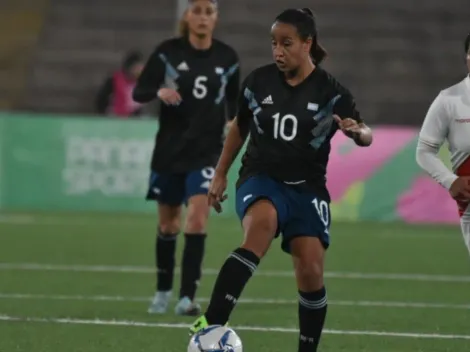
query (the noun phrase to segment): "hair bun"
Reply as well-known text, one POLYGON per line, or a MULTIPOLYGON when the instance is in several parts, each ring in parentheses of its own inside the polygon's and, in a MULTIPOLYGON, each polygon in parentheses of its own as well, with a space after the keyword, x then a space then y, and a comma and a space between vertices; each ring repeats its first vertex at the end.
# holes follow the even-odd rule
POLYGON ((309 8, 302 8, 301 10, 308 15, 313 17, 313 11, 309 8))

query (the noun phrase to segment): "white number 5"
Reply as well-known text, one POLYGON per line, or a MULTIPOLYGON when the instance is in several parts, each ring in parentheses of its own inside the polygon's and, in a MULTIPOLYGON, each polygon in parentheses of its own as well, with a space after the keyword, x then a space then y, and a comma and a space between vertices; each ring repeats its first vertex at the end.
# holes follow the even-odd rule
POLYGON ((327 202, 322 200, 318 201, 318 199, 314 199, 312 202, 314 205, 319 216, 325 227, 328 227, 330 219, 329 210, 329 208, 327 202))
POLYGON ((208 81, 208 77, 204 76, 198 76, 195 80, 194 84, 193 93, 194 97, 198 99, 202 99, 205 98, 208 92, 207 86, 203 83, 208 81))

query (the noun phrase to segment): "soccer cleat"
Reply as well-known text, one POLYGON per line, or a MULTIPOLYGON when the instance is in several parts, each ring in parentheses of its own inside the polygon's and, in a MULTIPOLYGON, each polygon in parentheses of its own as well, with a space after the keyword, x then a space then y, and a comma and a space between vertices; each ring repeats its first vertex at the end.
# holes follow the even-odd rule
MULTIPOLYGON (((200 331, 209 327, 209 325, 205 316, 203 315, 202 315, 194 322, 190 328, 190 336, 192 336, 200 331)), ((228 321, 224 326, 227 327, 228 325, 228 321)))
POLYGON ((156 292, 151 304, 148 309, 148 313, 151 314, 163 314, 167 311, 169 303, 171 299, 171 293, 173 292, 169 291, 163 292, 164 291, 159 291, 157 292, 156 292))
POLYGON ((201 314, 201 308, 199 304, 192 302, 190 298, 188 297, 184 297, 180 299, 175 308, 175 312, 177 315, 188 316, 197 316, 201 314))
POLYGON ((190 328, 190 334, 191 336, 195 334, 203 329, 207 328, 209 325, 204 315, 202 315, 196 320, 190 328))

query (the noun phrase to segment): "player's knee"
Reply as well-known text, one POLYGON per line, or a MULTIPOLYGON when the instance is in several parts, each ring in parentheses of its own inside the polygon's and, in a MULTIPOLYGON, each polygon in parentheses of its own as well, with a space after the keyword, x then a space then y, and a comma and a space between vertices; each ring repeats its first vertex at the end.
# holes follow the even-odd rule
POLYGON ((159 228, 161 233, 165 235, 166 234, 176 234, 180 232, 181 228, 181 207, 176 207, 165 205, 159 205, 158 209, 159 221, 159 228))
POLYGON ((194 213, 192 214, 188 214, 187 216, 185 228, 185 232, 188 233, 205 233, 206 231, 207 217, 203 214, 194 213))
POLYGON ((190 233, 205 233, 206 231, 207 220, 209 215, 209 208, 206 195, 199 195, 191 198, 188 202, 188 207, 187 211, 186 218, 185 232, 190 233))
POLYGON ((175 218, 165 219, 160 221, 159 226, 161 234, 165 235, 168 234, 175 234, 179 233, 181 228, 180 221, 179 217, 173 217, 175 218))
POLYGON ((300 260, 295 267, 297 280, 302 289, 302 290, 313 291, 320 289, 324 286, 323 277, 323 265, 319 261, 306 258, 300 260))
POLYGON ((243 226, 245 230, 245 238, 242 247, 251 251, 260 258, 264 256, 268 250, 277 230, 277 213, 273 205, 268 201, 260 201, 247 211, 247 213, 243 221, 243 226))

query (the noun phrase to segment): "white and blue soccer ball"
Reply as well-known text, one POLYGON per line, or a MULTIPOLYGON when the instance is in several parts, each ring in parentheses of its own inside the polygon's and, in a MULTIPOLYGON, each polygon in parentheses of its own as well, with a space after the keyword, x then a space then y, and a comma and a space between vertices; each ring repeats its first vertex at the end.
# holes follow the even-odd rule
POLYGON ((243 352, 242 343, 240 337, 236 334, 234 330, 225 326, 213 325, 203 329, 194 335, 193 335, 188 346, 187 352, 243 352))

